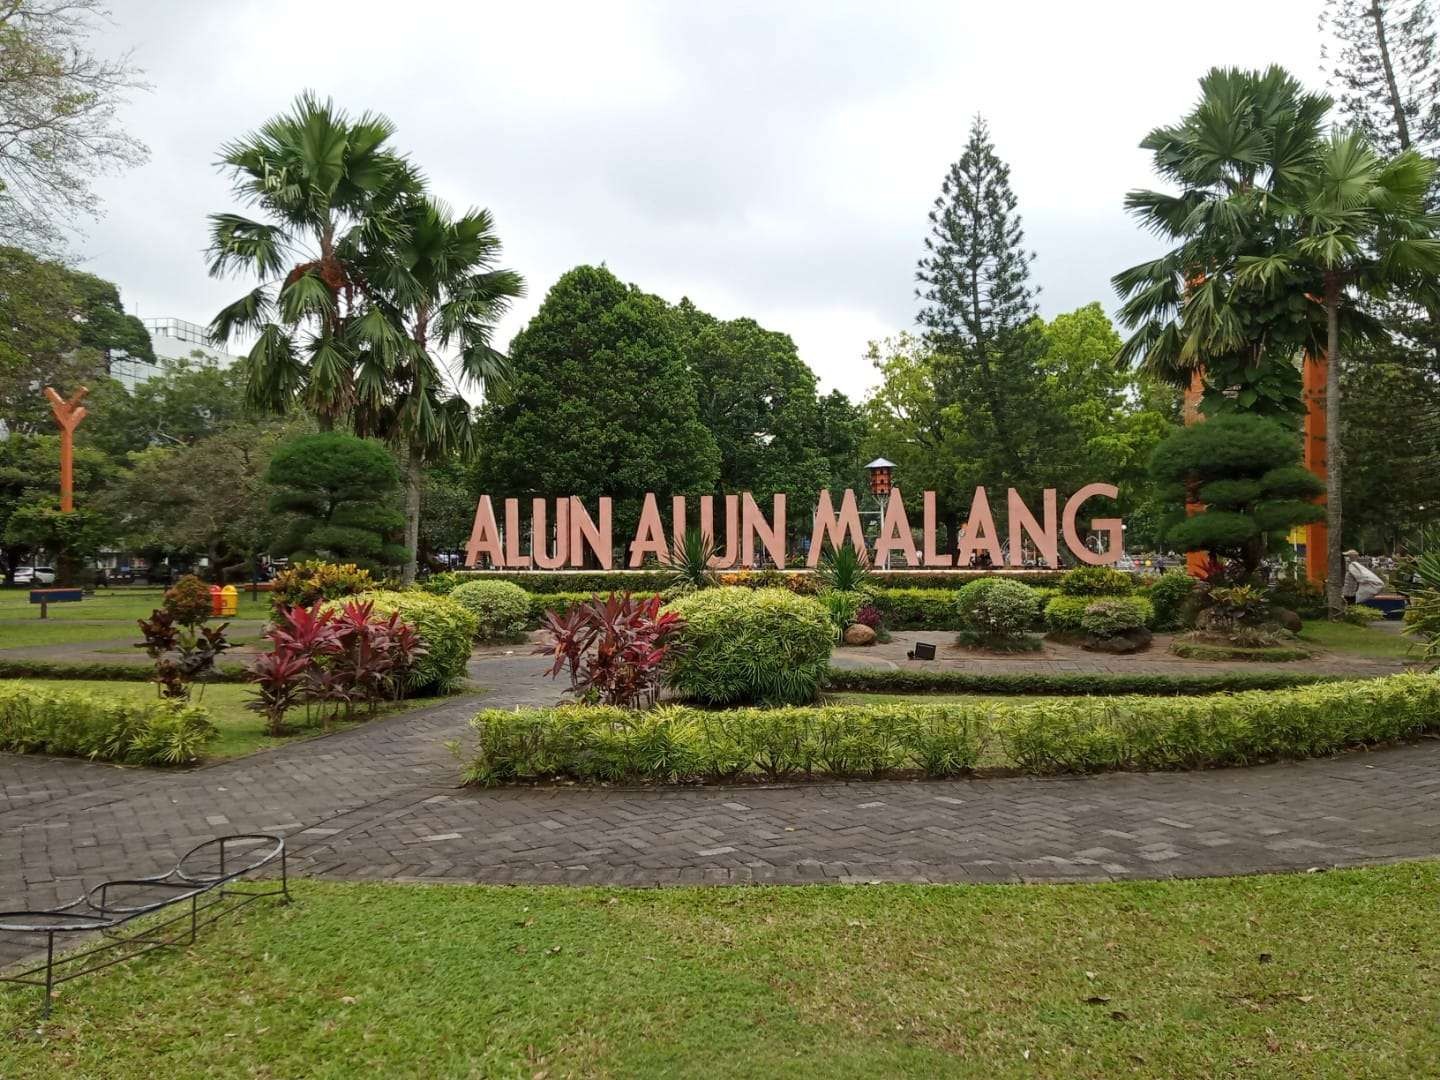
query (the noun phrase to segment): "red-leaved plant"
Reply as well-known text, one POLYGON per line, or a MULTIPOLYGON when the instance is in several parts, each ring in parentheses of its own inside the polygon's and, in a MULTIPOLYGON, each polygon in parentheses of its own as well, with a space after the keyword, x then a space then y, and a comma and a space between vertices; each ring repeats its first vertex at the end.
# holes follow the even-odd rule
POLYGON ((661 597, 635 598, 628 592, 618 597, 612 592, 605 601, 594 595, 591 600, 574 606, 562 616, 546 611, 540 627, 551 639, 536 648, 537 653, 554 657, 548 674, 553 677, 568 668, 572 694, 608 705, 635 708, 656 700, 664 661, 676 646, 676 639, 685 622, 674 612, 660 613, 661 597))
POLYGON ((372 602, 348 602, 339 611, 323 609, 322 605, 281 607, 266 634, 274 650, 257 658, 248 669, 257 696, 247 706, 265 715, 270 734, 283 733, 285 714, 297 705, 320 706, 325 728, 342 710, 349 719, 358 703, 374 709, 382 699, 402 697, 413 665, 426 651, 413 626, 402 621, 397 612, 383 617, 375 615, 372 602))

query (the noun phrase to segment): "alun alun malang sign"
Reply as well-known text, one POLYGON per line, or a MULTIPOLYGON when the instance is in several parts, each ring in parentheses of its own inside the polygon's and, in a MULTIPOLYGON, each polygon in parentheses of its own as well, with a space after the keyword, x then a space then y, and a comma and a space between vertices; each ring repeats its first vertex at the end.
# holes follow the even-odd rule
MULTIPOLYGON (((824 547, 851 545, 877 563, 902 554, 907 565, 934 568, 967 566, 973 553, 985 553, 994 567, 1004 566, 1007 546, 1012 566, 1020 566, 1027 538, 1045 565, 1057 568, 1060 539, 1080 563, 1101 565, 1117 563, 1123 552, 1123 527, 1119 518, 1092 518, 1089 528, 1107 539, 1101 552, 1087 548, 1076 528, 1082 505, 1091 498, 1115 499, 1119 493, 1114 485, 1092 482, 1072 494, 1060 509, 1056 489, 1044 489, 1038 518, 1014 488, 1007 491, 1008 545, 1002 546, 986 488, 976 488, 967 522, 955 556, 938 548, 935 492, 923 492, 921 544, 918 548, 898 487, 888 497, 874 547, 866 545, 856 493, 845 489, 837 511, 830 492, 822 489, 815 503, 807 566, 816 567, 824 547)), ((503 499, 503 526, 489 494, 479 500, 466 555, 467 566, 479 566, 483 556, 495 569, 560 569, 584 567, 587 550, 602 569, 613 569, 612 499, 600 497, 593 516, 578 497, 530 500, 529 522, 522 521, 521 499, 503 499)), ((723 496, 724 530, 716 532, 716 496, 671 497, 669 532, 662 520, 659 499, 646 493, 636 531, 629 548, 628 567, 637 568, 650 556, 667 564, 673 543, 696 526, 719 547, 712 564, 717 568, 753 568, 762 549, 775 566, 786 566, 787 495, 774 494, 768 516, 749 492, 723 496), (698 502, 698 519, 690 519, 688 501, 698 502)))

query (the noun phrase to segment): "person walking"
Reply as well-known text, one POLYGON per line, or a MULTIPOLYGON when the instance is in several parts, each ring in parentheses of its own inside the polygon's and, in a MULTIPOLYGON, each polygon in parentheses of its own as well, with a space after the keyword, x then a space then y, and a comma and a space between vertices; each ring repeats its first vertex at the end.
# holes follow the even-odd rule
POLYGON ((1359 560, 1359 552, 1352 549, 1345 552, 1346 572, 1342 591, 1346 604, 1364 603, 1384 590, 1384 581, 1359 560))

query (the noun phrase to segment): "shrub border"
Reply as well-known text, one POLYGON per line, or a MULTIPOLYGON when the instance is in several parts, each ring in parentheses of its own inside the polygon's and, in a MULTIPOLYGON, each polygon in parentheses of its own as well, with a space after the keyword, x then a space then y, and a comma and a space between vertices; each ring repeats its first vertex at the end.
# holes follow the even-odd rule
MULTIPOLYGON (((28 678, 62 680, 125 681, 143 682, 154 679, 154 666, 148 663, 141 664, 74 662, 0 658, 0 679, 23 679, 28 678)), ((245 666, 236 664, 222 664, 217 666, 214 676, 204 681, 227 683, 242 683, 246 681, 245 666)))
POLYGON ((924 694, 970 693, 979 695, 1080 696, 1103 695, 1192 696, 1260 690, 1279 690, 1348 680, 1342 676, 1295 672, 1232 672, 1194 675, 1073 673, 1063 674, 1009 672, 997 673, 976 673, 964 671, 897 670, 873 668, 847 669, 831 666, 824 687, 825 691, 924 694))
POLYGON ((1308 660, 1314 655, 1311 651, 1300 647, 1274 646, 1251 647, 1231 646, 1199 642, 1176 641, 1170 643, 1169 650, 1173 655, 1186 659, 1205 661, 1264 662, 1290 662, 1308 660))

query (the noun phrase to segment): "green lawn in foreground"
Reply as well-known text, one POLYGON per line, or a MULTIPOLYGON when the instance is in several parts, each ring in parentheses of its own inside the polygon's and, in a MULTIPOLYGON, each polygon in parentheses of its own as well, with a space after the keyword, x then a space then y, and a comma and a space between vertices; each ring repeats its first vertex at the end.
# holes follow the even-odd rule
POLYGON ((1440 940, 1434 932, 1440 870, 1434 863, 1325 874, 1088 886, 911 886, 617 890, 301 883, 293 907, 255 909, 181 953, 159 953, 64 987, 54 1016, 37 1035, 37 996, 31 988, 0 994, 0 1073, 18 1078, 293 1077, 825 1077, 859 1076, 968 1077, 1434 1076, 1440 1056, 1440 940))
MULTIPOLYGON (((206 708, 220 732, 219 737, 209 745, 205 757, 207 761, 236 757, 292 741, 296 738, 313 736, 319 732, 318 726, 304 728, 304 711, 298 708, 291 715, 291 734, 277 738, 264 734, 264 720, 259 714, 243 706, 253 698, 246 685, 231 683, 212 683, 205 686, 203 697, 196 690, 195 701, 206 708)), ((155 699, 156 689, 152 683, 142 682, 25 679, 21 680, 0 680, 0 685, 16 683, 60 691, 83 691, 105 699, 147 702, 155 699)), ((412 699, 383 710, 378 715, 433 703, 434 699, 412 699)), ((0 1080, 8 1080, 4 1071, 0 1068, 0 1080)), ((362 721, 372 718, 363 713, 358 714, 362 721)))
POLYGON ((1391 630, 1383 630, 1375 627, 1316 620, 1303 623, 1300 639, 1332 651, 1378 658, 1414 658, 1411 649, 1414 639, 1391 630))

